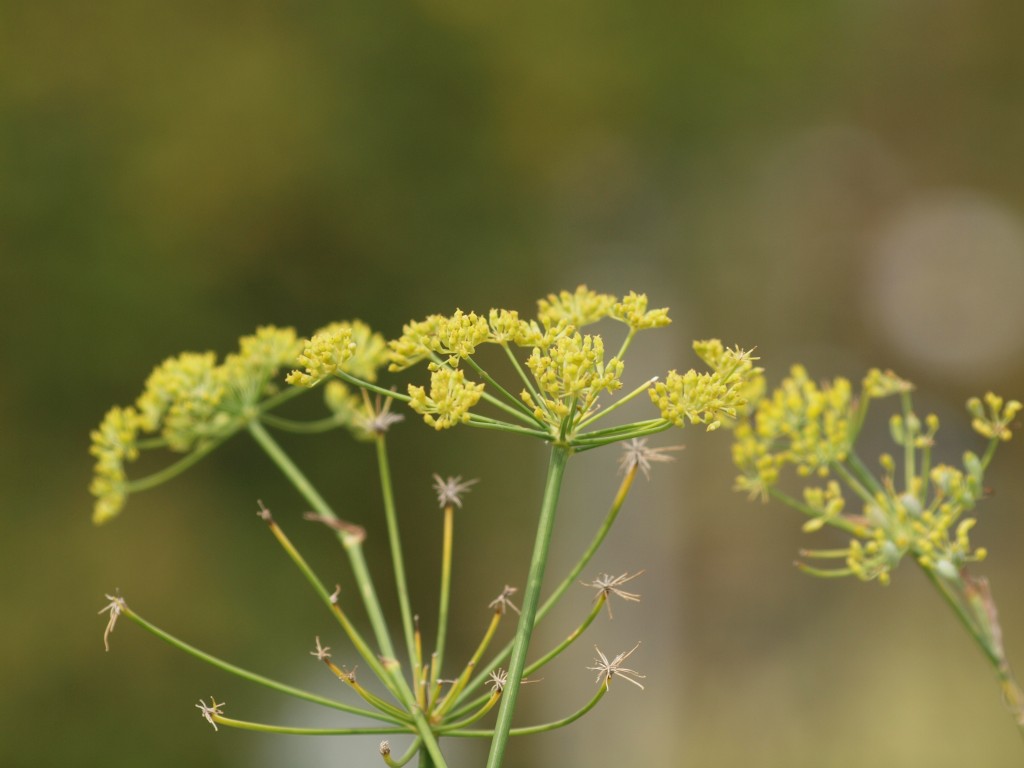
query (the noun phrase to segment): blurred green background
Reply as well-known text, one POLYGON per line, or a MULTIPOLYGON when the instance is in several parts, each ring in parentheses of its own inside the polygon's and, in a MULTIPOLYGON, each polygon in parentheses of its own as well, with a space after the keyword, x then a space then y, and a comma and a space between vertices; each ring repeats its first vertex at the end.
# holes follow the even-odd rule
MULTIPOLYGON (((329 320, 360 317, 391 336, 411 317, 499 306, 530 312, 537 297, 584 282, 603 292, 647 291, 654 306, 671 306, 675 324, 638 342, 628 372, 635 379, 694 365, 689 340, 712 335, 757 349, 776 380, 798 359, 820 377, 890 366, 918 384, 917 409, 940 414, 945 461, 981 444, 967 431, 962 401, 987 389, 1024 396, 1024 177, 1021 162, 1024 5, 995 2, 668 3, 522 2, 504 6, 435 0, 401 4, 0 2, 0 339, 12 369, 0 382, 0 534, 4 629, 0 636, 0 765, 265 766, 377 765, 376 742, 274 737, 209 729, 192 705, 213 693, 235 717, 296 723, 325 722, 324 716, 228 678, 122 623, 103 653, 103 594, 118 587, 137 611, 211 652, 279 678, 329 692, 336 688, 307 654, 315 634, 331 637, 328 619, 252 513, 263 498, 329 580, 349 577, 340 554, 322 532, 297 521, 303 505, 254 446, 239 438, 173 484, 131 499, 123 517, 101 530, 90 526, 88 433, 111 404, 133 401, 152 365, 184 349, 228 351, 259 323, 291 324, 306 334, 329 320)), ((727 437, 688 430, 661 439, 688 449, 638 487, 593 572, 647 569, 633 584, 645 599, 600 622, 578 652, 523 691, 523 721, 569 713, 592 691, 591 641, 614 653, 644 640, 631 662, 648 677, 646 692, 622 685, 581 725, 516 742, 507 765, 1019 766, 1023 751, 985 661, 914 568, 905 564, 890 587, 807 579, 790 564, 806 537, 794 512, 750 503, 732 491, 727 437)), ((541 447, 464 429, 437 435, 412 418, 391 439, 418 607, 432 616, 439 521, 429 487, 431 472, 481 478, 459 520, 452 654, 472 648, 501 585, 522 583, 545 461, 541 447)), ((1023 450, 1018 439, 998 455, 974 540, 993 554, 981 570, 991 576, 1011 660, 1024 670, 1023 450)), ((345 515, 366 525, 381 584, 388 580, 372 455, 366 448, 334 435, 286 443, 345 515)), ((584 455, 570 466, 551 574, 564 570, 614 491, 615 450, 584 455)), ((560 639, 591 599, 583 589, 540 632, 538 644, 560 639)), ((481 745, 459 744, 455 765, 482 765, 481 745)))

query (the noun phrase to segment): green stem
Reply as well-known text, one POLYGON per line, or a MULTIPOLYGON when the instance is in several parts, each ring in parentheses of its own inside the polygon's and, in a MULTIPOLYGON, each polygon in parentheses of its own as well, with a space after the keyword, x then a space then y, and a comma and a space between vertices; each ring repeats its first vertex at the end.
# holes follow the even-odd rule
MULTIPOLYGON (((548 597, 538 610, 536 622, 542 620, 557 603, 578 577, 600 547, 615 521, 634 482, 638 467, 634 464, 627 472, 603 521, 589 545, 563 580, 548 597)), ((483 683, 489 670, 493 669, 503 662, 510 652, 512 647, 511 641, 470 684, 467 690, 474 690, 483 683)))
MULTIPOLYGON (((609 689, 606 684, 601 684, 595 696, 582 708, 568 717, 549 723, 533 726, 511 729, 509 736, 515 736, 530 735, 550 731, 567 726, 579 719, 593 709, 609 689)), ((497 732, 489 730, 459 730, 444 733, 446 736, 469 737, 497 737, 497 732)), ((507 685, 502 698, 509 693, 507 685)))
POLYGON ((298 434, 314 434, 326 432, 344 426, 337 416, 332 416, 310 421, 304 421, 286 418, 267 413, 262 415, 259 419, 266 425, 285 431, 298 434))
POLYGON ((179 639, 149 622, 125 605, 122 610, 124 615, 144 629, 170 645, 202 661, 233 675, 290 696, 327 707, 381 721, 393 723, 401 728, 402 724, 398 719, 379 713, 363 709, 329 699, 276 681, 244 669, 205 652, 179 639))
POLYGON ((609 407, 582 421, 577 425, 576 429, 582 429, 608 414, 613 412, 618 408, 630 401, 638 395, 646 391, 657 381, 659 377, 652 377, 630 393, 620 398, 609 407))
POLYGON ((218 724, 238 729, 267 733, 314 736, 321 735, 327 736, 348 735, 387 735, 409 733, 408 729, 390 728, 312 728, 281 726, 245 721, 227 718, 222 715, 214 715, 213 719, 218 724))
POLYGON ((515 370, 523 382, 526 389, 536 406, 546 413, 549 419, 553 418, 550 410, 544 400, 534 386, 526 372, 507 343, 502 343, 501 345, 515 370))
MULTIPOLYGON (((396 657, 384 617, 358 541, 351 534, 339 531, 337 535, 347 554, 382 655, 392 658, 396 657)), ((305 476, 258 421, 251 421, 248 426, 249 432, 268 455, 318 514, 331 520, 338 520, 338 517, 305 476)))
MULTIPOLYGON (((775 499, 810 517, 817 518, 821 516, 820 512, 772 486, 769 490, 769 495, 775 499)), ((856 536, 865 536, 864 526, 855 523, 842 516, 828 518, 827 523, 856 536)))
POLYGON ((383 502, 396 586, 407 649, 413 674, 417 674, 418 665, 416 657, 412 614, 410 606, 404 563, 394 499, 390 468, 384 434, 378 434, 375 441, 383 502))
POLYGON ((444 510, 441 569, 441 581, 440 585, 437 636, 432 667, 434 676, 442 674, 446 639, 450 600, 451 566, 453 546, 454 508, 452 504, 447 504, 444 510))
POLYGON ((511 724, 531 636, 535 624, 540 592, 556 515, 559 494, 571 448, 559 444, 552 447, 547 480, 538 523, 536 538, 511 657, 507 680, 503 693, 486 768, 497 768, 501 765, 511 729, 511 724))
POLYGON ((177 461, 163 469, 146 476, 131 481, 126 484, 126 491, 130 494, 150 489, 170 480, 188 469, 214 450, 230 436, 233 432, 202 444, 177 461))
POLYGON ((503 403, 492 398, 488 401, 529 424, 534 425, 544 425, 534 415, 531 409, 521 400, 509 392, 496 381, 470 357, 465 360, 485 381, 505 397, 508 403, 503 403))

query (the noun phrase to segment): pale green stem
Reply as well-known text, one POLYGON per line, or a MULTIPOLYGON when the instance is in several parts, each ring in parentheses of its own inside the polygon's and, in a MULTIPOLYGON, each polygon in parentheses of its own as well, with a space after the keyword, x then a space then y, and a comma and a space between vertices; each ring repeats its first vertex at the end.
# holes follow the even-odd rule
POLYGON ((269 733, 314 736, 363 735, 387 735, 409 733, 408 729, 386 728, 309 728, 273 725, 239 720, 218 715, 213 715, 213 719, 217 724, 238 729, 269 733))
POLYGON ((423 741, 418 737, 412 743, 408 750, 401 757, 396 760, 388 756, 383 756, 385 764, 391 768, 401 768, 409 762, 415 754, 419 751, 423 741))
POLYGON ((471 413, 469 421, 467 423, 472 426, 487 429, 492 429, 507 432, 525 435, 550 441, 552 437, 548 432, 517 426, 488 417, 471 413))
POLYGON ((380 713, 366 710, 320 696, 279 682, 244 669, 205 652, 183 641, 145 620, 125 604, 122 609, 123 615, 163 641, 189 655, 228 673, 287 695, 327 707, 381 721, 391 722, 401 726, 401 720, 380 713))
POLYGON ((487 648, 499 624, 503 614, 501 608, 494 611, 490 622, 484 636, 470 660, 449 691, 434 709, 434 718, 438 720, 444 717, 461 695, 466 686, 467 682, 479 663, 480 659, 487 648))
POLYGON ((981 459, 981 463, 983 471, 987 469, 1000 442, 999 438, 992 438, 989 442, 985 452, 981 459))
POLYGON ((668 421, 659 419, 652 422, 641 422, 643 426, 631 425, 633 429, 620 432, 606 437, 594 439, 594 433, 589 433, 572 439, 572 446, 576 452, 582 452, 614 443, 636 438, 647 437, 670 429, 673 425, 668 421))
POLYGON ((625 354, 637 331, 637 328, 630 327, 630 328, 619 350, 615 357, 619 360, 622 361, 625 354))
MULTIPOLYGON (((302 573, 314 590, 338 621, 346 635, 365 662, 379 679, 387 685, 388 677, 377 657, 341 609, 337 597, 331 595, 312 569, 291 542, 283 531, 270 516, 268 511, 262 516, 268 524, 272 533, 285 551, 302 573)), ((390 689, 396 699, 402 700, 398 690, 390 689)), ((333 668, 328 659, 328 665, 333 668)))
POLYGON ((885 495, 885 490, 874 474, 868 468, 856 453, 851 450, 847 456, 850 471, 854 473, 862 484, 870 488, 870 490, 876 494, 885 495))
MULTIPOLYGON (((360 547, 353 540, 352 536, 343 532, 336 532, 347 554, 381 653, 393 659, 395 655, 383 613, 381 608, 360 547)), ((253 421, 248 425, 250 433, 258 443, 317 513, 331 520, 338 520, 338 517, 315 488, 259 422, 253 421)))
POLYGON ((913 479, 916 475, 916 467, 914 441, 916 435, 909 432, 909 423, 913 415, 911 398, 909 393, 905 392, 900 394, 903 414, 905 432, 904 449, 904 489, 909 492, 912 487, 913 479))
POLYGON ((378 434, 375 441, 382 495, 392 560, 405 640, 410 659, 411 669, 415 675, 418 668, 415 651, 416 647, 414 636, 413 623, 396 511, 389 463, 384 434, 378 434))
MULTIPOLYGON (((817 518, 821 516, 820 512, 806 504, 773 487, 769 489, 770 496, 776 499, 809 517, 817 518)), ((827 519, 827 524, 841 529, 856 536, 864 536, 865 532, 862 526, 855 523, 842 516, 827 519)))
MULTIPOLYGON (((571 724, 579 719, 592 710, 606 693, 608 688, 607 684, 603 683, 599 686, 597 694, 582 708, 568 717, 549 723, 533 726, 510 729, 509 736, 515 736, 530 735, 555 730, 571 724)), ((459 731, 444 732, 446 736, 484 738, 498 735, 496 731, 486 730, 457 730, 459 731)), ((509 692, 507 686, 503 693, 503 699, 509 692)))
POLYGON ((843 479, 853 492, 863 500, 867 505, 874 505, 879 502, 864 485, 842 464, 838 462, 832 462, 831 465, 839 476, 843 479))
POLYGON ((442 673, 446 640, 450 598, 451 566, 453 546, 454 508, 452 504, 447 504, 444 509, 441 570, 441 581, 440 585, 437 636, 433 660, 431 666, 435 676, 442 673))
POLYGON ((338 369, 334 374, 344 381, 358 388, 374 392, 387 398, 392 398, 407 403, 411 401, 411 396, 393 390, 387 389, 355 377, 338 369))
POLYGON ((202 444, 180 459, 163 469, 141 478, 129 481, 126 485, 126 491, 130 494, 153 488, 174 478, 195 464, 222 444, 233 432, 202 444))
POLYGON ((511 729, 511 725, 530 640, 535 623, 541 587, 556 515, 558 499, 567 461, 572 448, 556 444, 552 449, 544 495, 542 502, 535 543, 525 589, 523 593, 523 602, 511 656, 506 686, 503 693, 486 768, 499 768, 503 759, 511 729))
POLYGON ((547 653, 526 667, 524 671, 524 676, 533 673, 557 657, 583 634, 593 622, 608 598, 606 593, 601 592, 584 621, 560 643, 547 653))
POLYGON ((343 426, 343 422, 336 415, 310 421, 303 421, 286 418, 267 413, 260 416, 260 421, 267 425, 280 430, 298 434, 315 434, 329 431, 343 426))
POLYGON ((576 428, 582 429, 613 412, 640 394, 648 390, 653 383, 657 381, 659 377, 653 377, 630 393, 618 399, 609 407, 598 412, 594 415, 581 421, 576 428))
POLYGON ((494 400, 488 400, 493 404, 497 405, 526 423, 533 425, 544 425, 534 415, 531 409, 519 398, 509 392, 496 381, 470 357, 465 360, 484 380, 505 397, 509 404, 494 400))
MULTIPOLYGON (((605 517, 589 545, 563 580, 553 591, 538 610, 536 621, 542 620, 558 602, 564 594, 576 581, 582 571, 590 561, 605 539, 617 517, 635 479, 638 467, 634 464, 627 472, 605 517)), ((504 647, 484 670, 468 686, 468 690, 474 690, 483 683, 488 671, 500 665, 512 650, 511 642, 504 647)))
POLYGON ((506 342, 501 345, 515 370, 524 384, 533 401, 540 409, 546 413, 550 420, 553 416, 544 400, 536 389, 531 381, 529 376, 520 363, 506 342))
MULTIPOLYGON (((458 722, 450 723, 438 728, 439 733, 443 734, 447 731, 461 729, 469 726, 478 721, 488 713, 498 701, 500 697, 500 693, 492 693, 486 696, 486 700, 475 713, 458 722)), ((461 709, 459 713, 453 713, 453 717, 461 713, 461 709)))

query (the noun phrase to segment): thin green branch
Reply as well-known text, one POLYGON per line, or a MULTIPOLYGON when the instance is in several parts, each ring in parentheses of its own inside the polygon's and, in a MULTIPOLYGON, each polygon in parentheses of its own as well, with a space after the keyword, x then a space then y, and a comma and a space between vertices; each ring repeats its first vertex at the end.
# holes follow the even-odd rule
POLYGON ((411 669, 415 675, 418 669, 418 665, 415 651, 416 645, 414 638, 412 614, 409 601, 408 590, 396 511, 389 463, 384 434, 377 434, 375 440, 381 489, 391 555, 406 645, 410 660, 411 669))
MULTIPOLYGON (((336 531, 337 535, 347 554, 379 647, 383 656, 394 657, 394 652, 386 622, 381 608, 357 538, 345 531, 336 531)), ((259 422, 253 421, 248 426, 251 435, 319 515, 336 522, 338 517, 312 484, 259 422)))
MULTIPOLYGON (((563 719, 544 724, 526 727, 514 728, 510 730, 509 736, 516 736, 531 735, 555 730, 571 724, 579 719, 593 709, 606 693, 608 689, 607 684, 600 684, 598 691, 592 699, 578 711, 563 719)), ((446 736, 480 738, 497 737, 497 732, 489 730, 457 730, 444 732, 446 736)), ((503 696, 508 694, 507 687, 503 696)))
POLYGON ((168 466, 149 475, 129 481, 125 487, 127 493, 135 493, 150 489, 166 482, 180 474, 195 464, 218 447, 234 433, 229 433, 202 443, 180 459, 168 466))
POLYGON ((343 426, 342 420, 335 415, 315 420, 305 421, 281 417, 274 414, 267 413, 260 416, 261 422, 273 428, 297 434, 316 434, 326 432, 343 426))
POLYGON ((380 713, 367 710, 320 696, 279 682, 237 666, 205 652, 179 639, 149 622, 124 604, 121 611, 129 619, 158 638, 181 651, 228 673, 292 697, 300 699, 323 706, 380 721, 402 725, 398 719, 380 713))
POLYGON ((314 728, 282 726, 238 720, 221 715, 213 714, 211 719, 219 725, 239 729, 266 733, 315 736, 364 735, 388 735, 409 733, 409 729, 393 728, 314 728))

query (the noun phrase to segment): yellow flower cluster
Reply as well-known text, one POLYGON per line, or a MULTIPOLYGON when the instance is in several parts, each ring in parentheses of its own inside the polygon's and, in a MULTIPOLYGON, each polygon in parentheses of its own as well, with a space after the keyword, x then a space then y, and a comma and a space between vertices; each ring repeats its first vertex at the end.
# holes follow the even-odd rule
POLYGON ((424 388, 410 385, 409 392, 411 398, 410 407, 423 416, 426 423, 438 430, 451 427, 469 421, 469 410, 478 403, 483 391, 483 384, 466 381, 464 371, 460 369, 453 369, 442 366, 435 366, 432 371, 429 396, 424 388))
POLYGON ((972 428, 981 435, 989 439, 997 439, 1001 441, 1007 441, 1011 439, 1012 433, 1009 426, 1024 406, 1017 400, 1005 401, 1000 397, 990 392, 985 394, 983 406, 982 400, 976 397, 970 399, 967 404, 968 410, 972 418, 972 428), (987 414, 984 406, 988 407, 987 414))
POLYGON ((97 460, 90 490, 97 499, 94 509, 94 522, 101 523, 116 515, 122 507, 129 488, 124 466, 138 457, 138 437, 143 434, 158 434, 166 447, 175 452, 187 452, 204 440, 222 437, 239 427, 255 404, 274 390, 273 378, 280 368, 294 363, 299 347, 294 329, 266 326, 258 329, 255 334, 240 339, 238 352, 229 355, 218 365, 214 353, 187 352, 165 360, 152 371, 133 407, 116 407, 109 410, 99 428, 91 433, 91 453, 97 460))
POLYGON ((601 337, 575 333, 569 336, 561 336, 545 349, 535 347, 526 363, 536 381, 540 392, 549 395, 540 403, 536 403, 528 391, 524 390, 521 395, 524 402, 533 408, 537 419, 544 419, 546 409, 560 419, 569 414, 572 407, 582 413, 589 412, 601 390, 612 392, 620 388, 623 363, 614 357, 605 364, 604 359, 604 347, 601 337))
POLYGON ((667 308, 648 310, 648 297, 644 294, 640 294, 630 291, 622 300, 612 305, 609 313, 611 317, 625 323, 633 330, 638 330, 665 326, 671 323, 667 308))
POLYGON ((371 382, 376 380, 378 368, 385 362, 386 350, 385 339, 360 320, 332 323, 319 330, 304 344, 297 361, 305 369, 292 371, 285 379, 289 383, 298 386, 311 387, 340 371, 371 382))
POLYGON ((699 373, 692 369, 683 374, 670 370, 664 382, 659 382, 649 389, 650 397, 661 413, 663 418, 682 428, 688 422, 706 424, 709 432, 721 427, 723 418, 735 419, 746 404, 751 381, 760 375, 761 369, 754 366, 751 352, 736 348, 725 348, 718 339, 694 342, 694 350, 711 368, 711 372, 699 373))
POLYGON ((617 301, 615 296, 607 294, 600 294, 587 288, 587 285, 579 285, 575 292, 562 291, 558 294, 549 294, 547 298, 538 301, 538 320, 547 328, 553 327, 563 322, 577 329, 599 321, 608 315, 617 301))
MULTIPOLYGON (((922 421, 910 409, 911 384, 890 372, 868 371, 859 398, 854 396, 848 380, 838 378, 821 386, 810 380, 802 366, 794 366, 789 375, 772 394, 761 399, 752 413, 736 425, 733 458, 742 473, 736 487, 764 498, 773 492, 811 517, 803 528, 810 532, 831 524, 854 535, 848 548, 807 552, 812 557, 844 559, 845 568, 825 571, 802 565, 805 571, 822 576, 853 575, 861 579, 889 583, 891 572, 907 554, 943 579, 958 583, 963 565, 985 558, 985 549, 972 549, 968 534, 976 520, 964 517, 982 496, 984 461, 970 451, 964 455, 964 471, 944 465, 931 466, 930 457, 939 420, 931 414, 922 421), (870 400, 897 394, 903 396, 903 414, 891 417, 890 432, 894 442, 904 450, 903 488, 898 488, 895 458, 885 453, 881 456, 882 478, 872 476, 854 454, 854 446, 870 400), (798 475, 838 476, 823 488, 805 487, 802 504, 773 490, 785 465, 793 465, 798 475), (863 514, 845 514, 846 502, 840 481, 863 502, 863 514)), ((977 431, 994 441, 1009 438, 1007 426, 1021 406, 988 394, 986 412, 977 397, 967 403, 977 431)))
POLYGON ((98 428, 90 433, 91 441, 90 452, 97 460, 89 490, 97 499, 94 509, 94 522, 103 523, 115 516, 123 506, 127 495, 125 486, 127 481, 124 465, 138 458, 136 440, 140 425, 137 411, 131 407, 124 408, 116 406, 108 411, 98 428))
MULTIPOLYGON (((459 396, 458 418, 435 418, 437 411, 422 411, 432 415, 431 425, 441 429, 469 419, 463 387, 472 384, 466 378, 442 374, 442 369, 459 370, 463 361, 474 356, 480 344, 495 343, 507 349, 512 345, 531 349, 526 364, 534 378, 536 388, 528 384, 521 397, 539 423, 558 428, 558 422, 574 411, 581 420, 594 406, 598 393, 621 388, 622 361, 615 356, 605 363, 603 341, 599 335, 580 335, 579 328, 609 318, 628 324, 631 332, 670 324, 667 308, 649 310, 647 295, 631 292, 620 300, 609 294, 600 294, 581 284, 574 292, 562 291, 538 301, 537 319, 522 319, 517 311, 493 308, 485 315, 458 310, 451 316, 435 315, 405 324, 401 336, 389 342, 389 370, 399 371, 428 360, 432 373, 431 391, 446 392, 452 387, 459 396)), ((409 387, 409 393, 414 399, 414 409, 426 409, 428 400, 450 402, 452 398, 428 398, 423 387, 409 387)), ((483 396, 483 383, 471 385, 473 405, 483 396)))

